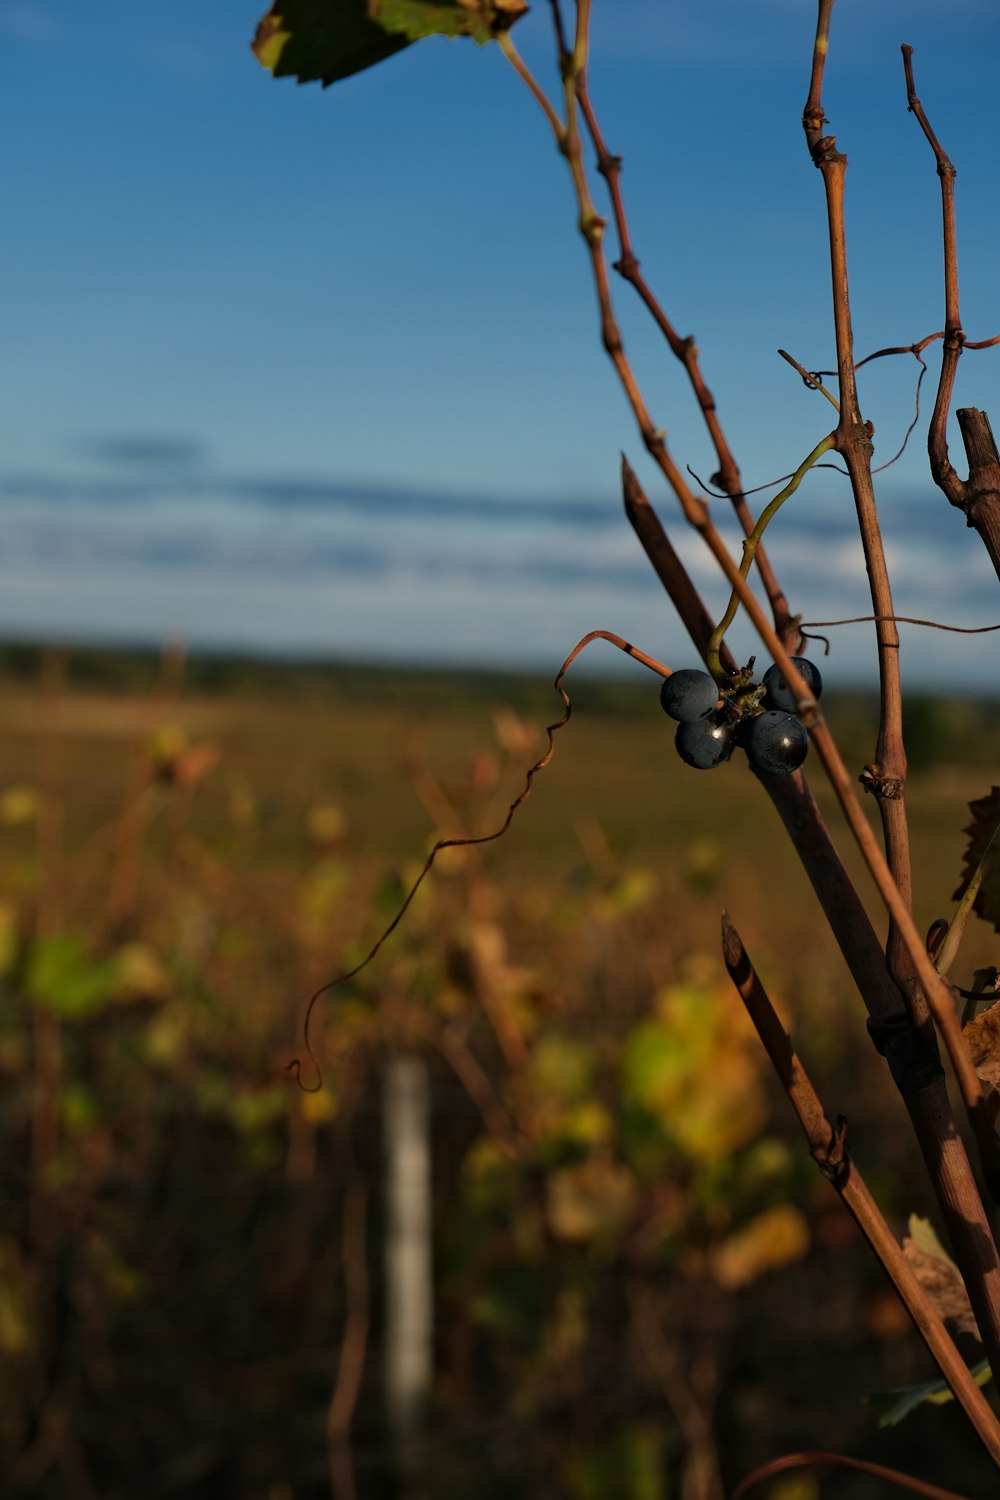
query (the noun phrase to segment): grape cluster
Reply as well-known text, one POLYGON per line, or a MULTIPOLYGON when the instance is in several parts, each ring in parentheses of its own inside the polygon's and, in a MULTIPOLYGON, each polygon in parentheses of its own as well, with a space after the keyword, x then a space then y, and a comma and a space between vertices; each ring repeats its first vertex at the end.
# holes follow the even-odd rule
MULTIPOLYGON (((663 681, 660 693, 661 708, 676 722, 675 745, 682 760, 696 769, 712 769, 730 758, 737 743, 743 747, 753 768, 766 773, 791 773, 803 763, 808 749, 808 735, 796 715, 794 698, 775 664, 766 671, 759 686, 748 681, 733 693, 721 688, 709 674, 698 669, 681 669, 663 681)), ((808 659, 791 658, 814 698, 821 695, 822 681, 819 671, 808 659)))

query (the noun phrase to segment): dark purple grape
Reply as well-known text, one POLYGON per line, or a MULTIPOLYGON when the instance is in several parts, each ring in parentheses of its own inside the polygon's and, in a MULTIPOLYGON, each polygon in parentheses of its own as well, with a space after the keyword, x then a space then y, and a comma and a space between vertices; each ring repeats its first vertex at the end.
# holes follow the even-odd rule
POLYGON ((660 700, 663 710, 672 718, 683 723, 691 723, 703 719, 714 711, 719 700, 719 692, 716 683, 708 673, 697 669, 683 669, 675 672, 663 682, 660 693, 660 700))
POLYGON ((698 769, 711 769, 729 759, 735 743, 735 731, 729 723, 711 718, 702 718, 695 721, 679 722, 675 737, 675 743, 679 756, 689 765, 698 769))
POLYGON ((749 761, 756 770, 769 773, 787 773, 796 770, 804 761, 808 748, 808 735, 800 722, 794 715, 781 711, 769 710, 753 718, 746 727, 744 741, 749 761))
MULTIPOLYGON (((765 708, 791 713, 796 713, 796 703, 793 695, 787 686, 777 665, 772 665, 765 673, 762 680, 765 691, 765 708)), ((818 668, 805 658, 793 657, 792 662, 797 668, 814 698, 818 699, 822 692, 822 679, 818 668)))

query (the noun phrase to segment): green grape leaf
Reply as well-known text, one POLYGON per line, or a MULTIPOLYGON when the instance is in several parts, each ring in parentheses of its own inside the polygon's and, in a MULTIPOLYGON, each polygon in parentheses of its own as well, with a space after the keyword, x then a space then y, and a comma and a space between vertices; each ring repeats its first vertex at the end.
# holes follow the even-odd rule
POLYGON ((251 46, 260 63, 276 77, 293 76, 300 83, 320 80, 324 87, 377 64, 407 46, 406 36, 390 34, 373 18, 369 0, 277 0, 261 20, 251 46))
POLYGON ((511 26, 528 8, 524 0, 276 0, 259 24, 251 47, 261 64, 277 77, 293 76, 300 82, 321 81, 324 87, 377 64, 417 40, 430 35, 467 36, 483 44, 511 26))
MULTIPOLYGON (((969 837, 962 874, 962 881, 953 899, 959 899, 978 868, 1000 820, 1000 787, 993 787, 988 795, 968 804, 974 820, 965 830, 969 837)), ((995 929, 1000 933, 1000 858, 996 858, 986 873, 972 908, 980 918, 993 924, 995 929)))
MULTIPOLYGON (((954 1399, 951 1391, 943 1379, 925 1384, 870 1393, 864 1397, 865 1403, 877 1415, 880 1428, 893 1426, 922 1404, 944 1405, 954 1399)), ((985 1358, 970 1370, 976 1384, 982 1387, 992 1378, 988 1362, 985 1358)))

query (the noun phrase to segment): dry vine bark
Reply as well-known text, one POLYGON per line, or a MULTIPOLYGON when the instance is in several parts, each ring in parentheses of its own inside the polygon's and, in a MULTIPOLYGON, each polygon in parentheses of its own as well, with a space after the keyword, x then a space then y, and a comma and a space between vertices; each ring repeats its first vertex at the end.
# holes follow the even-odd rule
MULTIPOLYGON (((693 495, 649 412, 626 355, 614 311, 604 243, 605 224, 590 196, 579 121, 582 117, 608 188, 621 251, 614 268, 635 288, 675 355, 684 363, 720 462, 715 480, 730 496, 747 537, 754 522, 692 341, 680 339, 641 274, 632 246, 620 184, 621 159, 609 153, 587 88, 590 0, 577 0, 575 31, 570 39, 558 0, 550 0, 564 89, 565 121, 561 120, 504 35, 500 43, 542 106, 570 169, 597 296, 602 342, 635 416, 642 440, 689 523, 698 531, 784 676, 889 916, 889 939, 883 951, 860 896, 847 876, 803 776, 758 776, 773 801, 805 867, 868 1010, 870 1030, 906 1105, 966 1283, 994 1377, 1000 1376, 1000 1260, 989 1220, 951 1108, 938 1049, 939 1034, 948 1052, 991 1195, 1000 1200, 1000 1148, 951 995, 913 922, 898 635, 872 480, 872 429, 861 413, 855 373, 844 212, 846 158, 826 133, 822 94, 833 0, 819 0, 811 75, 803 122, 808 149, 824 180, 840 402, 832 442, 849 473, 870 582, 880 674, 881 721, 874 756, 860 778, 880 807, 884 853, 868 826, 852 780, 815 700, 791 660, 800 638, 784 594, 759 550, 754 560, 772 612, 769 619, 720 538, 705 503, 693 495)), ((950 176, 943 172, 947 282, 945 356, 929 441, 935 478, 977 526, 995 561, 993 499, 1000 503, 1000 464, 983 437, 983 424, 963 415, 963 433, 972 432, 969 485, 962 485, 941 456, 955 365, 961 349, 950 176)), ((895 1246, 868 1195, 859 1193, 851 1207, 994 1462, 1000 1467, 1000 1426, 970 1379, 964 1361, 919 1286, 901 1274, 895 1246)), ((709 616, 628 461, 622 467, 627 517, 697 648, 705 656, 709 616)), ((914 105, 908 55, 904 50, 910 104, 914 105)))
MULTIPOLYGON (((906 1106, 966 1286, 994 1379, 1000 1386, 1000 1255, 951 1103, 939 1048, 944 1043, 990 1196, 1000 1203, 1000 1140, 956 1010, 955 995, 913 919, 898 628, 879 524, 872 465, 872 427, 860 408, 853 340, 844 209, 847 159, 826 129, 823 94, 833 0, 819 0, 807 98, 802 117, 806 146, 824 184, 838 396, 789 356, 784 357, 836 408, 836 423, 796 474, 829 449, 841 457, 850 481, 869 580, 880 682, 881 719, 872 759, 858 778, 845 765, 818 702, 793 661, 802 644, 801 628, 760 542, 763 522, 754 516, 692 337, 682 337, 643 275, 633 244, 621 184, 621 159, 608 148, 587 82, 591 0, 573 0, 573 25, 567 25, 560 0, 548 0, 562 89, 561 101, 551 99, 518 53, 510 28, 525 10, 522 0, 460 0, 460 9, 436 6, 437 20, 412 24, 380 20, 382 0, 370 0, 366 14, 382 54, 435 29, 495 40, 541 110, 570 174, 596 296, 600 338, 634 417, 642 443, 688 524, 696 531, 781 672, 888 917, 888 938, 883 946, 861 894, 847 874, 804 775, 755 772, 796 849, 867 1010, 867 1026, 906 1106), (747 540, 742 568, 731 555, 704 500, 693 492, 650 411, 623 344, 612 293, 612 268, 631 287, 685 370, 719 464, 712 481, 729 498, 747 540), (619 254, 611 266, 606 246, 608 223, 592 201, 586 142, 606 185, 619 254), (868 824, 857 780, 879 806, 881 842, 868 824), (747 578, 752 564, 767 604, 761 602, 747 578)), ((778 1022, 734 927, 726 920, 724 959, 805 1129, 811 1152, 856 1219, 991 1459, 1000 1470, 1000 1425, 847 1155, 844 1131, 831 1126, 797 1056, 778 1022)), ((867 360, 908 352, 926 369, 921 351, 941 337, 942 367, 927 440, 932 478, 980 535, 1000 577, 1000 460, 985 413, 969 408, 957 413, 970 464, 966 482, 950 466, 946 438, 957 366, 964 348, 987 348, 1000 337, 967 343, 959 312, 953 166, 934 134, 914 89, 911 48, 903 46, 906 99, 933 151, 941 181, 945 280, 945 328, 904 345, 878 350, 867 360)), ((713 621, 628 459, 624 459, 621 482, 627 518, 695 646, 718 675, 737 670, 720 625, 713 621)), ((567 713, 548 730, 548 746, 498 832, 478 839, 441 840, 416 881, 422 881, 440 848, 499 838, 552 752, 552 735, 570 716, 562 676, 587 641, 601 635, 666 677, 671 671, 607 631, 594 631, 573 650, 556 679, 567 713)), ((256 48, 274 70, 280 17, 275 9, 263 22, 256 48)), ((768 1473, 801 1461, 858 1464, 835 1455, 813 1454, 776 1460, 768 1473)), ((369 962, 407 909, 414 891, 361 966, 369 962)), ((329 82, 363 63, 326 76, 320 70, 297 74, 329 82)), ((947 1493, 909 1480, 909 1487, 927 1495, 947 1493)))

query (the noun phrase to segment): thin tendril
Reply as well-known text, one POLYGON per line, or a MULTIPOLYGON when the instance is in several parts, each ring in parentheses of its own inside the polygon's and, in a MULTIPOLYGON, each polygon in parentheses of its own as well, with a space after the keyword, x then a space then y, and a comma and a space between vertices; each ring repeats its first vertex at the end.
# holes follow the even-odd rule
POLYGON ((982 627, 961 627, 914 617, 903 616, 894 614, 877 614, 839 619, 802 622, 802 629, 817 627, 833 627, 858 623, 881 622, 892 622, 908 624, 949 632, 971 634, 988 633, 1000 630, 1000 623, 982 627))
MULTIPOLYGON (((822 455, 834 446, 834 436, 829 435, 821 440, 793 474, 788 484, 769 503, 761 513, 751 533, 744 541, 740 573, 746 578, 763 534, 773 517, 788 498, 795 493, 804 477, 822 455)), ((709 640, 705 664, 718 683, 724 683, 725 677, 720 658, 722 642, 739 608, 739 594, 734 588, 725 612, 709 640)))
POLYGON ((915 393, 915 413, 907 429, 900 447, 896 454, 885 463, 873 469, 871 473, 876 474, 882 472, 896 462, 902 455, 905 450, 911 435, 919 420, 920 412, 920 394, 922 382, 927 371, 927 365, 918 352, 915 356, 921 366, 917 381, 915 393))
MULTIPOLYGON (((706 495, 716 499, 732 499, 728 493, 714 489, 703 480, 689 463, 684 467, 694 481, 706 495)), ((745 497, 759 493, 783 483, 794 477, 794 470, 776 479, 739 492, 745 497)), ((847 471, 838 465, 831 463, 816 463, 812 468, 831 470, 845 477, 849 477, 847 471)))
POLYGON ((322 997, 356 977, 373 961, 389 937, 395 932, 440 853, 445 849, 483 845, 501 838, 510 826, 517 811, 530 794, 535 776, 549 764, 554 754, 554 736, 570 719, 572 712, 571 701, 562 684, 568 670, 583 649, 595 639, 604 639, 665 679, 672 675, 672 670, 619 636, 604 630, 595 630, 584 636, 574 647, 560 668, 553 685, 565 705, 565 711, 559 719, 546 726, 547 745, 544 754, 527 770, 523 788, 509 806, 502 824, 494 831, 485 835, 438 839, 430 851, 395 915, 363 959, 353 967, 320 986, 309 998, 303 1022, 303 1043, 306 1054, 317 1075, 315 1084, 308 1085, 302 1082, 302 1060, 296 1057, 288 1063, 286 1071, 294 1072, 296 1082, 303 1093, 317 1093, 323 1088, 323 1074, 311 1038, 311 1025, 316 1005, 322 997))

